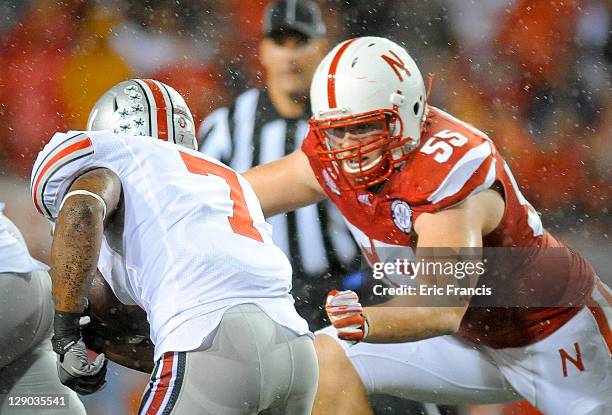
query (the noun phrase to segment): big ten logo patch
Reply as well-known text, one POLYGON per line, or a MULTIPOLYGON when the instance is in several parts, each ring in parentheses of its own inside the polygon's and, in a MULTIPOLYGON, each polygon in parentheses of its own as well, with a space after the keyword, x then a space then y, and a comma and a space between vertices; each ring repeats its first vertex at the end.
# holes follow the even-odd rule
POLYGON ((401 200, 395 200, 391 205, 391 212, 394 223, 402 232, 406 233, 410 233, 412 225, 412 211, 409 205, 405 201, 401 200))

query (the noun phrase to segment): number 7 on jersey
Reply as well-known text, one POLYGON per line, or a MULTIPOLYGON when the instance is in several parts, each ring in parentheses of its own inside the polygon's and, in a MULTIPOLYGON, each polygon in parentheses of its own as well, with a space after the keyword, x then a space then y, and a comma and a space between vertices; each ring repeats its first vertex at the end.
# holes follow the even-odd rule
POLYGON ((198 157, 179 151, 179 153, 189 172, 205 176, 210 174, 224 179, 230 188, 230 199, 234 202, 233 209, 233 215, 228 217, 229 223, 234 233, 262 242, 263 242, 261 235, 254 225, 252 219, 248 210, 242 187, 240 185, 236 172, 227 168, 198 157))

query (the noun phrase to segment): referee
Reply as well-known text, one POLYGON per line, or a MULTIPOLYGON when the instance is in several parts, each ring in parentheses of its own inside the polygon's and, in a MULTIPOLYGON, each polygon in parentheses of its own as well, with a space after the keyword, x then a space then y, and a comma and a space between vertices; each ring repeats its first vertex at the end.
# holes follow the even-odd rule
MULTIPOLYGON (((327 51, 326 30, 318 5, 310 0, 279 0, 266 7, 264 22, 264 37, 259 44, 259 57, 266 74, 266 87, 262 89, 250 89, 239 95, 230 107, 217 109, 204 120, 199 131, 200 151, 220 160, 239 172, 243 172, 254 166, 278 159, 300 147, 307 130, 307 120, 310 116, 309 89, 313 73, 327 51)), ((289 256, 293 267, 293 291, 298 311, 309 323, 312 331, 324 326, 324 304, 326 291, 342 286, 343 278, 359 269, 358 250, 340 214, 330 202, 324 202, 268 219, 272 225, 274 242, 289 256)))

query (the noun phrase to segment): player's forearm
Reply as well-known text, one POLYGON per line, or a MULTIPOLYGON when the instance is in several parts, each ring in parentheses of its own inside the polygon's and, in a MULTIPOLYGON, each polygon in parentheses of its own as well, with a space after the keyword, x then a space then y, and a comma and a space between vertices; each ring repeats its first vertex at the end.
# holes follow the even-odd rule
POLYGON ((372 343, 394 343, 416 341, 443 335, 454 334, 458 329, 466 307, 403 307, 385 306, 383 307, 365 307, 364 312, 368 322, 368 335, 364 341, 372 343))
POLYGON ((86 197, 74 196, 67 200, 57 219, 52 246, 50 274, 53 282, 53 294, 56 310, 70 312, 82 312, 85 306, 85 299, 96 271, 103 232, 103 209, 97 202, 93 202, 86 197))
MULTIPOLYGON (((306 192, 291 190, 284 194, 275 194, 262 197, 267 202, 262 202, 262 210, 266 218, 279 214, 293 211, 302 207, 317 203, 325 199, 325 197, 310 191, 306 192)), ((263 191, 267 194, 271 192, 279 192, 279 190, 273 190, 267 189, 263 191)), ((262 192, 258 192, 258 198, 262 192)))
POLYGON ((108 359, 118 364, 140 372, 150 374, 154 370, 153 350, 153 346, 150 344, 143 346, 135 346, 131 347, 129 353, 133 354, 136 358, 132 358, 125 354, 126 352, 120 349, 117 352, 113 346, 108 346, 102 350, 104 352, 108 359))
POLYGON ((315 203, 317 203, 325 198, 325 195, 315 187, 312 187, 292 178, 282 174, 278 175, 275 173, 276 169, 274 164, 282 161, 276 161, 262 166, 258 166, 244 173, 244 177, 249 181, 255 192, 260 202, 265 217, 273 216, 277 214, 295 210, 295 209, 315 203))
POLYGON ((327 196, 316 179, 305 154, 299 149, 284 157, 263 165, 257 166, 246 172, 244 176, 251 184, 260 202, 264 215, 267 217, 286 212, 321 201, 327 196))

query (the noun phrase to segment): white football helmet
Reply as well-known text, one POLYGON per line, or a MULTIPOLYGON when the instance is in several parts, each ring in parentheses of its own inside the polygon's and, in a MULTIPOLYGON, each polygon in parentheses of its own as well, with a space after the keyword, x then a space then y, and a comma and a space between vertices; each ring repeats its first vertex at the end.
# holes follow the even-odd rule
POLYGON ((167 141, 193 149, 197 149, 197 144, 193 117, 182 96, 171 87, 159 81, 150 79, 132 79, 120 83, 112 87, 102 95, 91 110, 87 124, 87 130, 111 130, 116 133, 131 135, 143 135, 167 141))
POLYGON ((314 75, 310 91, 313 116, 310 122, 311 129, 319 139, 318 150, 319 157, 335 180, 339 188, 346 190, 367 188, 382 182, 392 174, 396 166, 406 160, 410 152, 418 145, 425 117, 426 91, 422 76, 417 66, 405 49, 388 39, 376 37, 362 37, 345 41, 336 46, 320 63, 314 75))

